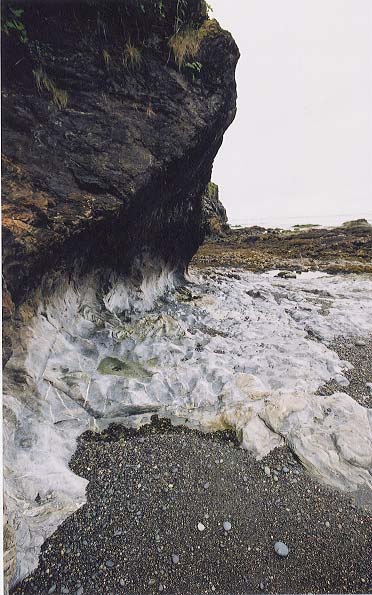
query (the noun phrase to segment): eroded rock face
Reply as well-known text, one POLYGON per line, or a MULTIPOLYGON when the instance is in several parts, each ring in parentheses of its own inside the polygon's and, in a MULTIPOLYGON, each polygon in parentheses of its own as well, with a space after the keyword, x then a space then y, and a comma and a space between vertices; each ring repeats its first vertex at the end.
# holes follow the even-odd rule
MULTIPOLYGON (((6 564, 15 582, 35 566, 41 544, 60 522, 84 502, 85 480, 76 477, 67 467, 78 434, 95 419, 95 411, 87 410, 78 398, 77 404, 58 386, 53 391, 53 404, 50 410, 48 386, 45 370, 55 350, 54 335, 63 341, 65 329, 93 291, 98 313, 108 310, 122 321, 139 300, 144 311, 155 293, 176 282, 203 239, 201 202, 224 131, 234 119, 236 98, 234 74, 239 52, 230 34, 222 30, 216 21, 206 20, 205 3, 201 0, 150 2, 119 1, 89 0, 71 3, 63 1, 50 3, 11 3, 26 35, 3 35, 4 76, 3 89, 3 240, 5 373, 4 377, 6 502, 11 540, 6 564), (170 38, 190 31, 198 37, 190 54, 186 52, 182 64, 169 45, 170 38), (53 296, 59 315, 48 314, 49 296, 53 296), (47 468, 49 459, 54 463, 55 483, 47 468), (19 479, 19 472, 28 467, 28 475, 19 479), (119 288, 130 288, 130 300, 119 288), (17 560, 13 560, 16 542, 17 560)), ((5 22, 9 5, 4 6, 5 22)))

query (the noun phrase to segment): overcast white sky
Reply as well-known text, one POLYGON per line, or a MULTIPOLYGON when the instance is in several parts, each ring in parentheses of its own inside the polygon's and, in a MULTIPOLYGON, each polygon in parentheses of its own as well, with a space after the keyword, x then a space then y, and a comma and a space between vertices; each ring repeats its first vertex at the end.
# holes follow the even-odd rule
POLYGON ((240 48, 241 56, 237 71, 238 97, 238 115, 225 136, 223 145, 216 159, 212 178, 220 187, 221 198, 232 221, 244 218, 254 219, 293 216, 348 215, 372 217, 372 0, 209 0, 214 10, 213 15, 223 27, 231 31, 240 48))

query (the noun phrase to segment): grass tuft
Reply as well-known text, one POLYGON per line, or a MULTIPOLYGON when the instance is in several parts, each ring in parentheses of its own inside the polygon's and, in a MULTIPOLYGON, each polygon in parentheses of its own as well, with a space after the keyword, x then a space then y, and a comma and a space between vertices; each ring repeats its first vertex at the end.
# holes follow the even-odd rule
POLYGON ((105 64, 105 66, 108 70, 109 67, 109 65, 111 58, 111 57, 109 53, 105 48, 102 52, 103 59, 105 64))
POLYGON ((36 69, 32 71, 33 73, 38 91, 41 93, 44 89, 51 94, 53 103, 60 109, 66 108, 68 101, 68 93, 65 91, 58 88, 52 79, 51 80, 41 66, 36 69))
POLYGON ((123 63, 126 68, 130 70, 135 70, 139 68, 142 60, 141 53, 140 49, 136 48, 129 40, 126 45, 124 50, 123 59, 123 63))
POLYGON ((169 45, 173 52, 175 61, 180 70, 186 61, 191 61, 197 54, 199 50, 201 41, 203 36, 200 30, 189 28, 177 33, 172 36, 169 41, 169 45))

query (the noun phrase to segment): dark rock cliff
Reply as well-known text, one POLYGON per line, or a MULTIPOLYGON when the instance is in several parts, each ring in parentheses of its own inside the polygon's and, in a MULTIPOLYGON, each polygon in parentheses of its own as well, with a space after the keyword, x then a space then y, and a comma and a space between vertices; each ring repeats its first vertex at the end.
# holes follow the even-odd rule
POLYGON ((78 258, 83 268, 106 266, 128 273, 136 257, 148 252, 177 269, 183 270, 202 241, 201 198, 209 180, 214 157, 221 144, 223 133, 235 116, 236 92, 234 74, 239 52, 230 34, 222 30, 216 21, 207 19, 205 3, 201 0, 190 0, 150 2, 95 0, 6 3, 3 8, 3 111, 3 268, 5 284, 5 355, 9 350, 9 329, 14 311, 50 271, 68 270, 78 258))

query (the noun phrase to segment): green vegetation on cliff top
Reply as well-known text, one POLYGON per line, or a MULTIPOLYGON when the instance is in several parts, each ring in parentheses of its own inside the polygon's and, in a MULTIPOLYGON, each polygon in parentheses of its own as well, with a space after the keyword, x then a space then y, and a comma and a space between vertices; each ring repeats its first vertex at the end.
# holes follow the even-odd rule
MULTIPOLYGON (((71 12, 71 28, 78 26, 81 31, 81 47, 90 49, 102 62, 105 70, 109 73, 115 63, 119 62, 124 69, 134 71, 146 64, 146 54, 157 55, 163 60, 173 65, 193 82, 199 77, 203 65, 198 55, 203 38, 214 33, 213 21, 208 21, 209 5, 203 0, 122 0, 115 2, 111 0, 79 0, 73 3, 63 2, 43 8, 47 18, 41 18, 36 7, 29 4, 23 0, 5 0, 2 7, 3 52, 8 56, 14 55, 18 60, 31 59, 34 82, 38 92, 48 94, 53 103, 60 109, 66 108, 68 101, 68 93, 49 71, 50 65, 49 54, 50 48, 57 45, 63 52, 63 45, 68 42, 69 30, 64 39, 55 28, 55 23, 59 13, 71 12), (101 48, 97 56, 97 47, 101 48)), ((10 65, 7 74, 11 73, 10 65)))

